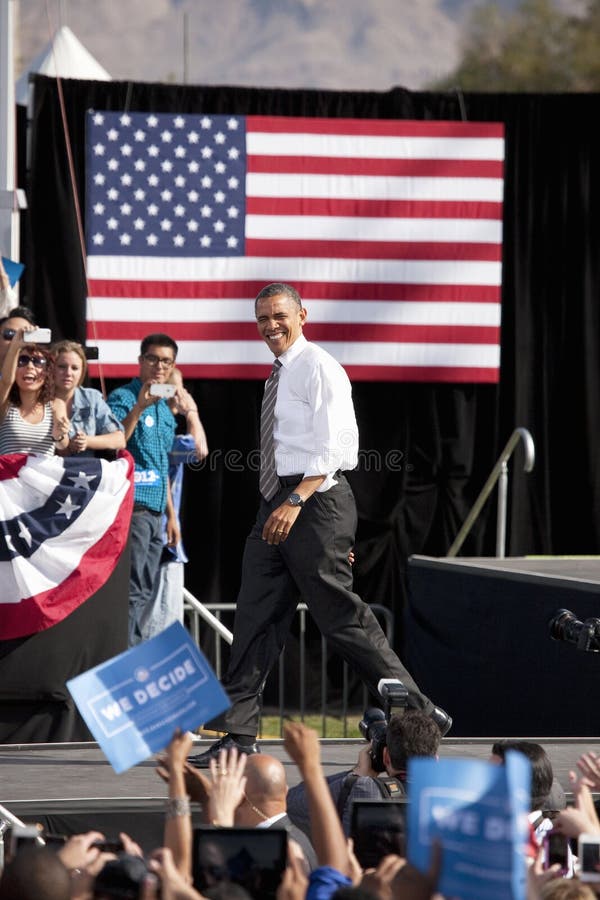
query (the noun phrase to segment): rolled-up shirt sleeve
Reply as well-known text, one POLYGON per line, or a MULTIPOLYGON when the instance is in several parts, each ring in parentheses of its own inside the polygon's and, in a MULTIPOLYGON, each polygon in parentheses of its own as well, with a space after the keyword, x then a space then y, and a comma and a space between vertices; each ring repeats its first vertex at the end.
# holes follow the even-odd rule
POLYGON ((324 367, 320 367, 313 372, 313 378, 309 388, 313 413, 313 448, 309 463, 304 472, 306 476, 329 474, 341 469, 346 470, 355 468, 357 464, 358 440, 358 432, 352 400, 350 382, 342 368, 325 371, 324 367))
POLYGON ((318 490, 328 490, 335 482, 334 473, 340 470, 354 469, 358 461, 358 432, 352 399, 351 384, 343 367, 328 353, 301 337, 289 352, 280 357, 283 367, 280 373, 276 405, 274 434, 277 471, 280 476, 296 474, 306 477, 325 475, 326 479, 318 490))

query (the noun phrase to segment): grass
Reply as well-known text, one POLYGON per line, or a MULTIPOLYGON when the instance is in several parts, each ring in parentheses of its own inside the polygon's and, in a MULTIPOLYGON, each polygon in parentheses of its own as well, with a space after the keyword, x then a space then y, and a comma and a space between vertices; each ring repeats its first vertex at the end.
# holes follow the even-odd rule
MULTIPOLYGON (((347 738, 360 739, 361 736, 358 725, 361 715, 348 715, 346 719, 346 730, 344 730, 344 721, 342 717, 327 715, 324 723, 321 714, 305 714, 303 720, 306 725, 316 730, 320 737, 333 738, 347 738)), ((280 719, 278 715, 263 714, 261 721, 262 728, 258 737, 262 739, 277 739, 281 737, 280 730, 280 719)), ((298 713, 284 716, 284 721, 303 721, 298 713)), ((209 735, 208 731, 202 733, 209 735)))

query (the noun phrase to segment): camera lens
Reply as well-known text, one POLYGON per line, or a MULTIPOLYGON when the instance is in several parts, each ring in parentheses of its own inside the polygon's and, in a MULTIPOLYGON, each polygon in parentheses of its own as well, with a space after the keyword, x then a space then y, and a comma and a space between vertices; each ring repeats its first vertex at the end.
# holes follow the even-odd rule
POLYGON ((600 618, 589 618, 584 622, 580 621, 572 612, 566 609, 560 609, 548 624, 551 638, 555 640, 576 644, 578 650, 589 652, 600 652, 600 618))
POLYGON ((574 634, 577 641, 576 634, 577 630, 576 626, 581 624, 573 613, 566 609, 560 609, 550 621, 549 624, 550 635, 554 640, 571 641, 574 634))

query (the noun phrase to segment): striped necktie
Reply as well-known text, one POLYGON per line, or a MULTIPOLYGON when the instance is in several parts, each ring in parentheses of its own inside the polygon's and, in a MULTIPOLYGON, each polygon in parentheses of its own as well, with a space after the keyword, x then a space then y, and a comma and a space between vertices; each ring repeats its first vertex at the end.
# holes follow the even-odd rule
POLYGON ((280 483, 277 475, 274 448, 274 414, 281 363, 278 359, 275 359, 270 375, 266 383, 261 410, 260 440, 261 452, 260 456, 261 464, 260 468, 259 485, 260 492, 266 501, 271 499, 280 487, 280 483))

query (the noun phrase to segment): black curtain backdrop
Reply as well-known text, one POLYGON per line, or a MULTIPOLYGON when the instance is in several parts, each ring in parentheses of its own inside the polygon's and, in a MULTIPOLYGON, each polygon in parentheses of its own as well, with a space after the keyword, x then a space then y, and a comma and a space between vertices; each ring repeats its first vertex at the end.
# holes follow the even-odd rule
MULTIPOLYGON (((526 426, 536 443, 536 470, 523 475, 521 449, 511 463, 508 534, 508 554, 597 554, 600 550, 598 511, 600 507, 600 431, 598 423, 600 256, 600 178, 599 95, 522 95, 414 93, 397 87, 387 92, 344 92, 62 81, 79 203, 84 208, 84 112, 89 108, 104 110, 157 111, 444 120, 500 121, 506 125, 506 142, 501 382, 498 386, 401 383, 354 383, 353 390, 365 460, 350 477, 356 495, 360 518, 356 549, 356 587, 368 601, 392 607, 399 625, 404 602, 406 562, 411 554, 444 555, 514 427, 526 426), (373 465, 373 450, 383 458, 391 450, 402 461, 400 466, 373 465)), ((203 601, 235 601, 244 538, 253 520, 257 499, 257 475, 228 464, 227 452, 256 448, 262 382, 198 380, 191 382, 213 453, 202 469, 187 472, 182 527, 190 559, 185 583, 203 601)), ((84 338, 86 288, 56 80, 36 75, 34 108, 29 128, 28 211, 24 228, 25 301, 34 307, 40 324, 52 327, 54 337, 84 338)), ((464 555, 494 555, 495 505, 493 499, 463 549, 464 555)), ((165 306, 165 328, 168 332, 169 312, 165 306)))

